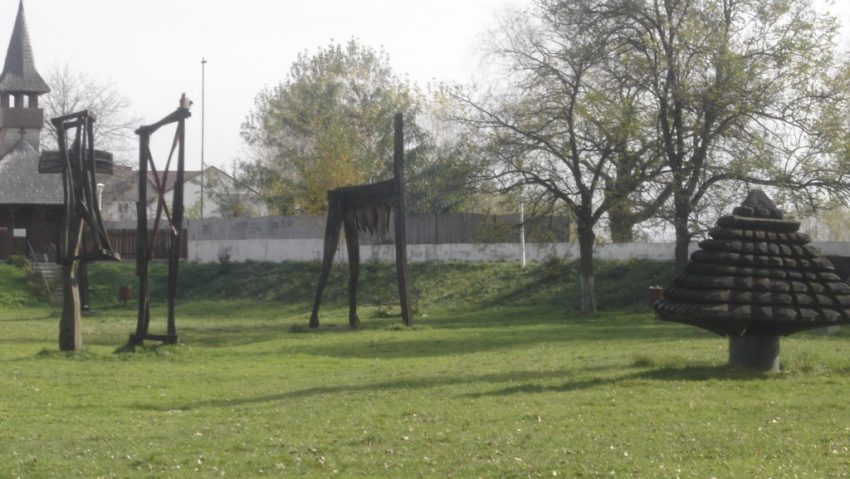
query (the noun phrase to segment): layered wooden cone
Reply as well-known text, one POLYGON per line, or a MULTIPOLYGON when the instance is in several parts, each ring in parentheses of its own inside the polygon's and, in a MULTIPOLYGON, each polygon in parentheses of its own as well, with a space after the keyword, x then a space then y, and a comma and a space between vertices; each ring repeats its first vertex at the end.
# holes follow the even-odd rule
MULTIPOLYGON (((837 274, 832 264, 807 243, 811 242, 807 235, 798 232, 800 222, 783 219, 783 214, 761 190, 751 192, 741 206, 734 209, 732 215, 721 217, 709 234, 711 238, 700 243, 700 250, 693 253, 685 271, 675 278, 672 285, 664 290, 663 299, 653 305, 660 319, 694 325, 731 338, 751 336, 765 337, 787 335, 804 330, 850 322, 850 288, 837 274)), ((775 353, 778 361, 778 339, 775 353)))

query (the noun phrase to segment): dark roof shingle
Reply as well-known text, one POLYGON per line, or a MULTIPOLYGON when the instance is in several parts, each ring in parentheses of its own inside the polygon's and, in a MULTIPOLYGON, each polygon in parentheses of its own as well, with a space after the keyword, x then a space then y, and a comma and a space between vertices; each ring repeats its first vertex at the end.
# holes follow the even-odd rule
POLYGON ((63 182, 61 174, 42 174, 38 173, 39 154, 30 144, 23 140, 0 158, 0 204, 33 205, 60 205, 64 204, 63 182))

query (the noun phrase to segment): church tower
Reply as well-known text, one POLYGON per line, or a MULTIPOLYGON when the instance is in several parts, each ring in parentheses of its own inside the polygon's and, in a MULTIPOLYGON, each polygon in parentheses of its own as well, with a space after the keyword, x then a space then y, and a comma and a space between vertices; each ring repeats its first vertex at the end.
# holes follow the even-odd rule
POLYGON ((4 66, 0 78, 0 142, 0 153, 9 152, 19 141, 24 140, 38 152, 39 146, 39 137, 43 122, 43 111, 39 106, 39 96, 51 90, 36 70, 32 48, 29 37, 24 14, 23 0, 21 0, 7 52, 4 66))

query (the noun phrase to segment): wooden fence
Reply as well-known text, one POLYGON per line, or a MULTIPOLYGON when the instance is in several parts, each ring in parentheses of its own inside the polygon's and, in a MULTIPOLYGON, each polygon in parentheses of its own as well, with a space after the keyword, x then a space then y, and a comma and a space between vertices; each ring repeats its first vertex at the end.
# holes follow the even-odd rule
MULTIPOLYGON (((410 214, 407 219, 407 234, 408 244, 468 244, 519 243, 520 219, 518 215, 490 215, 467 213, 438 215, 430 214, 410 214)), ((213 241, 259 239, 320 239, 324 237, 325 217, 291 217, 225 218, 211 218, 190 221, 188 225, 190 240, 195 241, 213 241)), ((525 226, 526 241, 532 243, 569 242, 570 226, 569 219, 565 217, 552 216, 527 219, 525 226)), ((393 242, 394 228, 392 224, 386 233, 377 235, 361 234, 361 244, 387 244, 393 242)))
MULTIPOLYGON (((454 213, 441 215, 415 214, 408 216, 407 227, 408 244, 458 244, 519 243, 520 215, 490 215, 470 213, 454 213)), ((566 217, 549 216, 526 219, 525 230, 526 241, 538 243, 569 242, 569 221, 566 217)), ((385 240, 392 241, 392 227, 385 240)))
MULTIPOLYGON (((137 238, 135 229, 109 229, 108 233, 113 249, 119 253, 123 259, 131 258, 135 258, 136 254, 136 240, 137 238)), ((167 230, 159 230, 157 237, 153 239, 153 231, 149 232, 149 245, 152 245, 152 259, 168 259, 169 251, 171 241, 167 230)), ((188 257, 188 245, 187 230, 183 228, 181 237, 180 257, 184 259, 188 257)))
POLYGON ((14 238, 12 229, 10 228, 0 227, 0 258, 8 258, 13 255, 27 255, 26 242, 26 238, 14 238))

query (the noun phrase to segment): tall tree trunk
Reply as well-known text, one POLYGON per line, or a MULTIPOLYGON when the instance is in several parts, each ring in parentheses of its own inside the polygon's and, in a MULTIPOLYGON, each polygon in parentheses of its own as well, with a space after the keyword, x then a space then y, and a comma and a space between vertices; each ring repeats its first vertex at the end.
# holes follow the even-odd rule
POLYGON ((635 189, 634 180, 624 158, 616 166, 616 179, 606 181, 605 198, 608 204, 608 220, 612 242, 617 243, 625 243, 632 242, 634 238, 633 228, 636 223, 633 209, 635 205, 627 193, 635 189))
POLYGON ((675 270, 677 273, 683 271, 689 260, 689 249, 691 237, 688 225, 690 210, 688 206, 688 199, 681 194, 674 199, 674 226, 676 238, 675 247, 675 270))
POLYGON ((634 230, 635 222, 632 215, 628 209, 616 206, 613 206, 608 212, 609 227, 611 235, 611 239, 613 243, 629 243, 634 241, 634 230))
POLYGON ((594 275, 594 269, 593 248, 595 240, 595 234, 590 226, 583 225, 581 220, 577 230, 579 239, 580 261, 580 286, 581 312, 586 315, 591 315, 595 314, 597 310, 596 306, 594 284, 595 280, 594 275))

